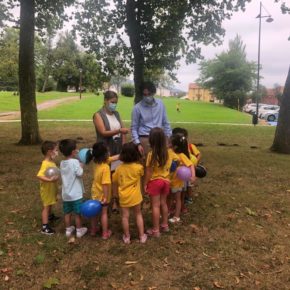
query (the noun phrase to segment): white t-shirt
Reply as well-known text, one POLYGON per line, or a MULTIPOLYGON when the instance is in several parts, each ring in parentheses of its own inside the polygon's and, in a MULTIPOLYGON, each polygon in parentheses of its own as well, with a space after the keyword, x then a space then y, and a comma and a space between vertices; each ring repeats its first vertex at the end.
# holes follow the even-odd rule
MULTIPOLYGON (((121 127, 121 125, 115 115, 113 113, 112 115, 106 114, 106 115, 108 119, 109 125, 111 130, 119 130, 121 127)), ((117 134, 113 136, 113 139, 118 138, 122 137, 121 136, 121 134, 117 134)))
POLYGON ((63 201, 74 201, 83 198, 84 188, 82 177, 83 173, 83 169, 80 165, 80 162, 76 159, 70 159, 61 161, 60 166, 60 170, 62 182, 62 197, 63 201))

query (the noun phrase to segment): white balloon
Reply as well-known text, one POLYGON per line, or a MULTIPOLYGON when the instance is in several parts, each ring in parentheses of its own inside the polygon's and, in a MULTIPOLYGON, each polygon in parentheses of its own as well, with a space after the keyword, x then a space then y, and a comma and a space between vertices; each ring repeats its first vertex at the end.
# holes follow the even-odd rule
POLYGON ((56 167, 51 167, 47 168, 45 172, 45 176, 49 178, 54 177, 59 177, 60 173, 60 170, 56 167))

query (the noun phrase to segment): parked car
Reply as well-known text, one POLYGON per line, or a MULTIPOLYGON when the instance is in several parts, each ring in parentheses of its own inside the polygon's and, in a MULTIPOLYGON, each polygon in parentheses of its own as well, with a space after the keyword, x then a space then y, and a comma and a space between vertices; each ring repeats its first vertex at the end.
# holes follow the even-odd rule
MULTIPOLYGON (((249 104, 249 105, 246 112, 250 114, 254 114, 256 111, 256 103, 252 103, 254 104, 249 104)), ((266 104, 260 103, 259 104, 259 110, 264 106, 266 106, 266 104)))
POLYGON ((264 119, 268 121, 269 122, 274 122, 278 120, 279 112, 274 112, 276 113, 270 112, 269 112, 264 115, 264 119))
POLYGON ((275 112, 279 111, 280 107, 281 106, 275 105, 267 105, 259 107, 259 118, 263 118, 263 115, 267 112, 271 112, 275 113, 275 112))
POLYGON ((277 109, 273 110, 271 110, 263 111, 260 115, 259 113, 259 117, 262 119, 265 119, 265 116, 267 116, 271 114, 279 113, 280 108, 277 109))

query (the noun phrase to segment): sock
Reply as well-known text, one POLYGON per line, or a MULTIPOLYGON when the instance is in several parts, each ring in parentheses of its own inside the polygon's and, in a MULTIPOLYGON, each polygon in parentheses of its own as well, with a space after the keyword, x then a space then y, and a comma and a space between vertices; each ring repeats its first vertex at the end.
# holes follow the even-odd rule
POLYGON ((42 224, 42 229, 44 229, 48 227, 48 224, 42 224))

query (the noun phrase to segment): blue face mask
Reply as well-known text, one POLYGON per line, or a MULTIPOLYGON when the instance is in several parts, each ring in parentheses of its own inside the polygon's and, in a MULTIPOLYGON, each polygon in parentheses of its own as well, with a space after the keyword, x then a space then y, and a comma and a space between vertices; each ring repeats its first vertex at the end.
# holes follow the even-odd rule
POLYGON ((143 96, 143 98, 145 102, 145 103, 150 104, 152 104, 154 100, 154 97, 152 96, 143 96))
POLYGON ((109 103, 107 107, 109 111, 113 112, 116 111, 117 104, 115 103, 109 103))

